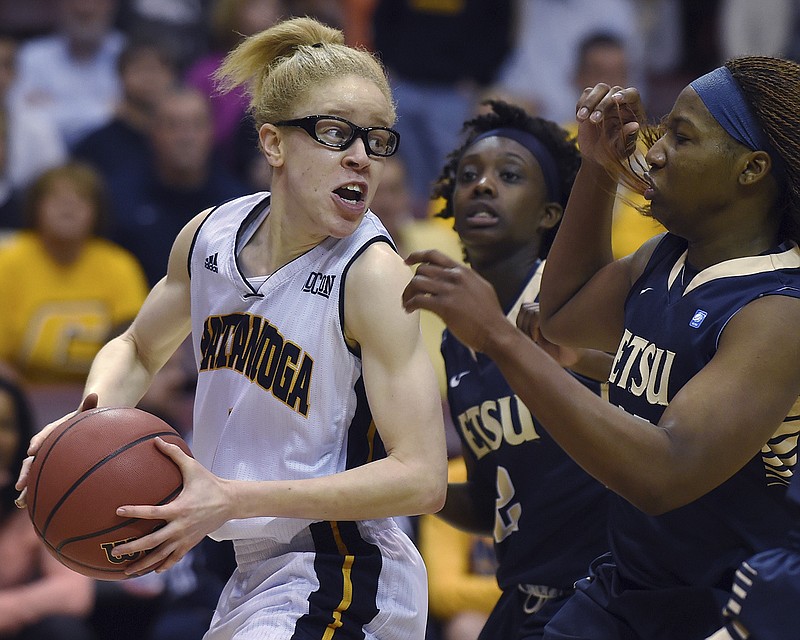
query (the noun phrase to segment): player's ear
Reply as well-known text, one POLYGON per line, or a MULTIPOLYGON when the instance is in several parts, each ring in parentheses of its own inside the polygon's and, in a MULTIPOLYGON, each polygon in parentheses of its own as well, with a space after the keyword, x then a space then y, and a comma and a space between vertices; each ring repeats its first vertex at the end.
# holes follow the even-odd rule
POLYGON ((758 150, 747 154, 744 167, 740 174, 739 179, 740 184, 745 185, 751 185, 760 181, 769 173, 772 168, 772 160, 767 152, 758 150))
POLYGON ((284 161, 284 154, 285 152, 280 131, 277 127, 268 123, 264 123, 259 130, 259 144, 270 166, 274 167, 281 166, 284 161))
POLYGON ((544 211, 540 221, 539 226, 542 230, 548 230, 554 228, 561 220, 563 213, 563 207, 557 202, 547 202, 544 207, 544 211))

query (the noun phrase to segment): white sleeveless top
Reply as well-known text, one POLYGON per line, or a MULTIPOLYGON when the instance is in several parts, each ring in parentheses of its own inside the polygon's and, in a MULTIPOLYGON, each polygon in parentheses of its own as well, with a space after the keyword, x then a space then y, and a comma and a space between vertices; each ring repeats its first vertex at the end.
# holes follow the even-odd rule
MULTIPOLYGON (((389 235, 376 216, 369 211, 354 234, 342 239, 331 237, 267 277, 257 289, 242 275, 236 256, 269 213, 269 193, 263 192, 232 200, 213 210, 197 231, 190 253, 192 340, 199 373, 194 411, 193 453, 200 462, 220 477, 250 481, 299 479, 329 475, 364 464, 384 454, 365 396, 360 358, 345 342, 343 331, 344 285, 349 266, 372 242, 391 242, 389 235)), ((216 539, 269 538, 284 542, 313 521, 281 518, 252 518, 230 521, 211 535, 216 539)))

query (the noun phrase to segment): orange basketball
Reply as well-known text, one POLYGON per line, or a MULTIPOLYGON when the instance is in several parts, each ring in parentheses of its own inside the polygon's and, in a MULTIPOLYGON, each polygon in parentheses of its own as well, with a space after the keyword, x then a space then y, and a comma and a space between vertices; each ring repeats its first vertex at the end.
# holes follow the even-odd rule
POLYGON ((27 498, 29 514, 37 533, 53 556, 66 566, 79 573, 99 580, 124 580, 126 566, 141 557, 141 553, 115 559, 111 552, 115 546, 150 533, 163 525, 163 521, 119 517, 115 510, 122 505, 163 505, 175 498, 182 490, 182 476, 176 464, 156 448, 155 437, 177 445, 190 455, 189 447, 177 432, 160 418, 139 409, 126 407, 106 407, 81 412, 58 425, 48 436, 35 456, 29 475, 27 498))

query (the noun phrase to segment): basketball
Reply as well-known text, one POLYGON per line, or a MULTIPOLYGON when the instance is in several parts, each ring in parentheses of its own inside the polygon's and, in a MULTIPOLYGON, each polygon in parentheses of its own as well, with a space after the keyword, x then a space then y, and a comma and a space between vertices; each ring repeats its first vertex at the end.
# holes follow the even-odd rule
POLYGON ((176 464, 157 449, 154 440, 157 436, 191 454, 188 446, 177 432, 160 418, 139 409, 126 407, 106 407, 88 410, 66 419, 50 433, 35 456, 29 474, 27 498, 29 514, 38 535, 50 553, 66 566, 79 573, 99 580, 124 580, 126 566, 140 558, 142 553, 116 558, 111 553, 115 546, 150 533, 163 525, 164 521, 119 517, 115 511, 122 505, 163 505, 175 498, 182 490, 182 476, 176 464))

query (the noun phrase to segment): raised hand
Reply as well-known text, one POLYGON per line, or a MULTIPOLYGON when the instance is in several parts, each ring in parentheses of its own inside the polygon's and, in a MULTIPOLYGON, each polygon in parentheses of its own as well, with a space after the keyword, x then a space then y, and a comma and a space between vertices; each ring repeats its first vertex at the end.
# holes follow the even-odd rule
POLYGON ((622 159, 630 155, 635 150, 637 137, 642 124, 645 120, 644 110, 638 90, 634 88, 622 88, 601 83, 583 90, 576 106, 576 117, 579 124, 578 135, 578 142, 583 159, 608 166, 610 158, 622 159))

